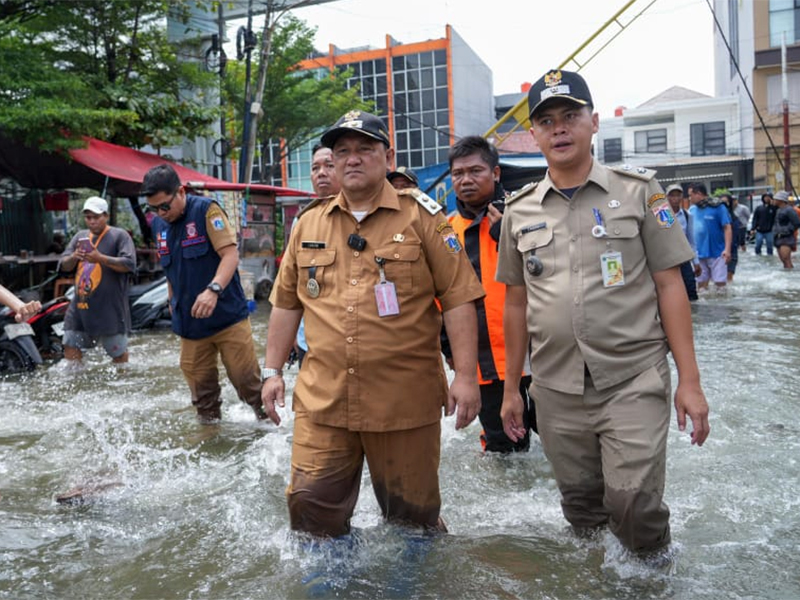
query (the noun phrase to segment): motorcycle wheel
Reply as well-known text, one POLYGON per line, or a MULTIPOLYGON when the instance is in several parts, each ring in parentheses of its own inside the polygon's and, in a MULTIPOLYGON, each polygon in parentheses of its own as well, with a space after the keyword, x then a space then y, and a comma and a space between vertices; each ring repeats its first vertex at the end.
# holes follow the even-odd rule
POLYGON ((9 341, 0 341, 0 375, 2 375, 33 370, 36 365, 19 346, 9 341))

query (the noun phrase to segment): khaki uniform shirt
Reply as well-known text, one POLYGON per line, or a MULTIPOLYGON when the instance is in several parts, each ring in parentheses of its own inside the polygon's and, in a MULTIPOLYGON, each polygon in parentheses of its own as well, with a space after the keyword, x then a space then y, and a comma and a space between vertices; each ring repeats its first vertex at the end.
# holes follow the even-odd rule
POLYGON ((292 231, 271 297, 272 306, 288 309, 303 309, 308 348, 294 391, 294 409, 306 411, 314 422, 360 431, 392 431, 419 427, 438 421, 447 398, 447 384, 439 343, 442 315, 434 300, 438 299, 444 312, 484 296, 484 291, 443 212, 432 215, 416 201, 411 191, 398 193, 387 181, 375 205, 359 224, 347 208, 342 194, 313 203, 303 211, 292 231), (374 287, 381 281, 376 258, 384 258, 385 279, 395 285, 399 308, 399 315, 379 317, 374 287), (356 233, 367 241, 362 252, 348 246, 348 236, 356 233), (313 298, 308 286, 312 275, 319 286, 319 297, 313 298))
POLYGON ((527 324, 532 346, 531 367, 537 385, 572 394, 583 394, 585 372, 587 368, 597 389, 602 390, 628 379, 657 363, 668 352, 666 337, 660 323, 655 285, 651 273, 671 268, 691 259, 693 254, 680 225, 676 222, 653 171, 627 166, 611 170, 595 161, 587 180, 569 199, 558 190, 548 176, 537 186, 522 190, 506 203, 501 235, 497 279, 510 285, 527 287, 527 324), (601 260, 607 252, 620 252, 624 284, 605 288, 601 260), (591 234, 597 222, 593 209, 598 209, 608 235, 597 238, 591 234), (536 277, 525 266, 533 253, 542 263, 543 271, 536 277))

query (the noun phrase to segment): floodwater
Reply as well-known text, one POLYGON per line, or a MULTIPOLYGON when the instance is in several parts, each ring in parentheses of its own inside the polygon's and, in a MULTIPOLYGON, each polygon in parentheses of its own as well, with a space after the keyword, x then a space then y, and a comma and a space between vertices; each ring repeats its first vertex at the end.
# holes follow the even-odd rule
MULTIPOLYGON (((289 473, 292 415, 287 406, 281 427, 255 423, 228 383, 224 388, 224 421, 217 429, 197 425, 178 366, 178 342, 169 331, 146 332, 132 337, 130 366, 117 371, 100 352, 89 352, 84 369, 70 372, 58 363, 33 374, 0 379, 0 598, 489 598, 628 599, 651 598, 795 598, 800 596, 800 413, 797 406, 800 379, 795 364, 800 346, 800 272, 782 272, 775 257, 741 256, 736 281, 726 297, 704 297, 693 306, 697 352, 705 390, 711 406, 712 435, 702 448, 693 447, 673 422, 670 434, 666 501, 671 506, 675 561, 671 571, 653 569, 631 560, 609 534, 592 541, 577 540, 567 531, 549 466, 537 443, 528 454, 502 457, 480 455, 477 422, 458 433, 451 417, 443 420, 441 477, 444 515, 451 533, 429 538, 381 523, 366 472, 351 537, 333 542, 312 543, 290 533, 284 495, 289 473), (74 507, 57 504, 54 497, 76 486, 107 485, 92 503, 74 507)), ((263 349, 269 312, 264 302, 252 317, 260 355, 263 349)))

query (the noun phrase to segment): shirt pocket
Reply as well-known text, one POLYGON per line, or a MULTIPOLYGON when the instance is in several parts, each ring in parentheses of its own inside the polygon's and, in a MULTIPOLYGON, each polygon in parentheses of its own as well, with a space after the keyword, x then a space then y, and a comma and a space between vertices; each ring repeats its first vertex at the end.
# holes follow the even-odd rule
POLYGON ((524 260, 525 276, 527 281, 534 282, 539 279, 546 278, 552 276, 555 270, 555 245, 553 229, 545 227, 537 230, 521 234, 517 242, 517 249, 522 255, 524 260), (532 263, 533 255, 541 261, 542 271, 539 275, 534 275, 529 267, 532 263))
POLYGON ((186 243, 186 239, 182 244, 181 253, 184 259, 196 259, 204 256, 209 252, 210 244, 207 239, 199 242, 186 243))
POLYGON ((398 295, 408 295, 412 293, 418 280, 419 263, 421 254, 421 246, 417 243, 395 244, 375 249, 375 258, 384 260, 383 267, 387 281, 394 283, 398 295))
POLYGON ((638 219, 633 216, 622 216, 615 219, 608 219, 606 226, 606 237, 598 238, 599 255, 609 250, 618 251, 623 255, 623 258, 633 256, 631 253, 643 252, 640 234, 640 224, 638 219))
POLYGON ((309 292, 308 282, 313 278, 317 283, 319 291, 318 297, 327 297, 333 290, 333 268, 335 264, 336 251, 332 249, 304 249, 297 252, 298 282, 301 295, 308 298, 314 298, 309 292))

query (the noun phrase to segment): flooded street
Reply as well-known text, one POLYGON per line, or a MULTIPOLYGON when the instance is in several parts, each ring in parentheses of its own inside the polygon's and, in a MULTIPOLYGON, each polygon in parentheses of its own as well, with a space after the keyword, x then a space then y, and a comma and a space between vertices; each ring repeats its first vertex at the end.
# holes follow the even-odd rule
MULTIPOLYGON (((478 420, 464 431, 454 432, 454 417, 443 420, 441 479, 444 517, 451 533, 432 539, 383 524, 366 475, 351 537, 334 542, 311 543, 290 533, 284 491, 288 482, 292 424, 292 411, 283 408, 281 427, 257 423, 225 379, 222 423, 215 428, 198 425, 178 365, 178 339, 164 329, 133 335, 128 367, 115 369, 101 351, 89 351, 84 369, 69 372, 61 364, 49 365, 33 374, 0 379, 0 598, 396 598, 746 598, 797 598, 800 594, 800 375, 795 364, 800 353, 800 272, 782 272, 777 257, 756 257, 741 255, 736 280, 725 298, 705 297, 693 305, 697 351, 704 388, 711 407, 711 436, 703 448, 691 447, 688 433, 680 434, 673 415, 669 440, 666 500, 672 511, 672 534, 677 556, 673 574, 662 574, 630 561, 610 534, 595 541, 579 541, 567 532, 551 471, 537 442, 528 454, 502 457, 480 455, 478 420), (101 486, 94 502, 79 506, 61 505, 54 498, 78 486, 101 486)), ((262 302, 252 318, 260 361, 266 339, 268 305, 262 302)), ((287 376, 287 388, 295 381, 296 365, 287 376)))

